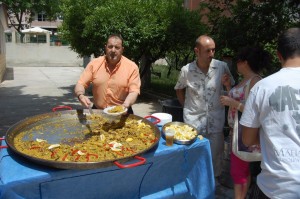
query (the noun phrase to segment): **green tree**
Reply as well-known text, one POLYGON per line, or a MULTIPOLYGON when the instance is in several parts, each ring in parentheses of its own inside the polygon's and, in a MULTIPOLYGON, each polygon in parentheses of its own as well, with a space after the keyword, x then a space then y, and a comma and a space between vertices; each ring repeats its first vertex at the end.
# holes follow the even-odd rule
MULTIPOLYGON (((259 2, 252 0, 239 0, 235 1, 229 0, 224 0, 220 1, 212 0, 206 4, 201 4, 200 10, 209 9, 210 11, 208 15, 209 22, 211 29, 211 33, 216 40, 219 49, 227 48, 233 51, 235 54, 241 47, 249 45, 256 45, 261 46, 270 51, 274 56, 274 63, 272 68, 265 72, 265 76, 272 73, 279 69, 280 65, 276 59, 274 52, 275 52, 276 40, 281 31, 290 27, 299 27, 300 25, 299 15, 300 11, 300 2, 295 0, 289 1, 268 0, 259 2)), ((222 52, 221 50, 216 52, 222 52)))
POLYGON ((167 77, 169 77, 172 70, 180 70, 182 66, 195 59, 194 48, 196 39, 199 35, 203 34, 207 31, 207 27, 201 23, 201 17, 198 11, 191 11, 186 9, 180 5, 176 9, 172 10, 170 14, 172 19, 167 32, 167 38, 172 45, 170 45, 166 55, 166 60, 169 66, 167 77))
POLYGON ((182 0, 129 0, 125 1, 121 0, 92 0, 87 2, 82 0, 63 0, 63 5, 62 9, 64 13, 64 19, 61 31, 64 38, 70 42, 72 49, 82 56, 88 56, 93 55, 97 57, 102 54, 104 45, 109 34, 114 33, 119 33, 124 37, 125 43, 125 50, 124 55, 135 61, 140 66, 141 74, 145 88, 150 81, 150 70, 151 64, 160 58, 164 58, 167 51, 174 48, 174 46, 187 45, 185 38, 190 37, 191 33, 177 37, 173 36, 183 29, 174 30, 174 17, 176 12, 178 16, 183 13, 182 0))
MULTIPOLYGON (((95 57, 99 56, 101 44, 105 44, 101 37, 96 40, 94 39, 93 35, 89 32, 87 28, 86 21, 87 16, 92 15, 93 9, 91 8, 97 8, 98 4, 102 4, 103 1, 99 0, 80 1, 76 0, 62 0, 61 8, 63 15, 63 21, 62 25, 59 29, 60 33, 61 33, 61 37, 68 41, 70 44, 71 49, 78 53, 81 57, 86 56, 95 55, 95 57)), ((99 34, 96 31, 95 34, 99 34)))

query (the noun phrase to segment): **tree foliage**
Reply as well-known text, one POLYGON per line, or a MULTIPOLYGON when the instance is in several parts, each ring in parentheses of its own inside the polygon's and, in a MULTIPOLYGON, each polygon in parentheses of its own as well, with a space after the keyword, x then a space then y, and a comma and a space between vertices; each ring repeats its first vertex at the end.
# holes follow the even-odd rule
POLYGON ((169 77, 172 69, 180 70, 181 67, 187 63, 192 61, 195 57, 194 52, 194 48, 196 39, 199 35, 203 34, 207 31, 207 27, 201 23, 201 17, 198 11, 192 11, 185 9, 181 6, 179 6, 170 13, 172 20, 167 32, 167 37, 172 44, 168 50, 166 55, 166 59, 168 63, 169 67, 167 76, 169 77))
POLYGON ((125 45, 128 49, 125 54, 137 62, 146 54, 150 55, 154 61, 158 58, 163 57, 166 50, 170 48, 174 49, 182 44, 187 45, 191 43, 190 40, 191 34, 194 40, 195 31, 199 27, 199 21, 195 25, 195 21, 199 19, 189 21, 187 18, 187 12, 182 6, 182 2, 178 0, 172 0, 168 1, 160 0, 126 0, 128 1, 116 0, 112 1, 106 0, 93 0, 88 2, 75 0, 64 0, 62 9, 64 12, 64 20, 62 30, 63 36, 70 41, 72 48, 82 56, 88 56, 92 54, 96 56, 102 53, 108 35, 114 33, 120 34, 124 37, 125 45), (194 25, 193 29, 186 24, 187 22, 194 25), (81 45, 78 40, 83 41, 85 45, 81 45), (184 13, 183 17, 179 16, 184 13))
POLYGON ((193 42, 198 34, 202 31, 199 13, 191 13, 186 11, 182 6, 181 0, 121 0, 91 0, 87 2, 83 0, 63 0, 63 5, 64 19, 61 31, 64 38, 70 42, 71 48, 82 56, 88 56, 93 55, 97 57, 103 53, 103 48, 108 36, 113 33, 121 34, 124 39, 125 50, 124 55, 135 61, 140 66, 142 77, 150 72, 151 64, 160 58, 164 58, 167 52, 174 51, 181 47, 187 48, 193 42))
MULTIPOLYGON (((252 46, 261 46, 270 51, 274 56, 275 61, 275 53, 276 40, 281 31, 291 27, 299 27, 300 25, 299 17, 300 9, 300 2, 295 0, 289 1, 268 0, 259 2, 252 0, 239 0, 235 1, 231 0, 212 0, 206 4, 201 4, 200 10, 207 9, 207 7, 210 11, 208 15, 210 30, 218 45, 218 49, 228 49, 235 54, 241 47, 249 45, 252 46)), ((279 66, 278 60, 273 63, 274 67, 265 72, 266 75, 278 70, 279 66)))

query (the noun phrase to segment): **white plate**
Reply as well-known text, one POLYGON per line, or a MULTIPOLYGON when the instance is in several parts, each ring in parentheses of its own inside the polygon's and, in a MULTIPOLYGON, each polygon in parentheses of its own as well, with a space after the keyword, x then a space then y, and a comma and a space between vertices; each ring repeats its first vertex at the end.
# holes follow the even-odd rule
POLYGON ((116 107, 117 106, 111 106, 106 108, 102 111, 106 114, 116 116, 121 115, 127 112, 128 109, 124 107, 123 106, 124 110, 122 112, 112 113, 109 112, 109 110, 110 110, 116 107))

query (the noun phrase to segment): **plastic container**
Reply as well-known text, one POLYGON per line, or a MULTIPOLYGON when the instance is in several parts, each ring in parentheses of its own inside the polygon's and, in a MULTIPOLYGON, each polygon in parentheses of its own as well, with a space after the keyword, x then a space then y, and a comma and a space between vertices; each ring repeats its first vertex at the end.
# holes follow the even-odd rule
POLYGON ((160 119, 161 121, 158 123, 157 124, 158 126, 162 126, 167 123, 170 122, 172 122, 172 115, 167 113, 153 113, 152 116, 153 116, 160 119))

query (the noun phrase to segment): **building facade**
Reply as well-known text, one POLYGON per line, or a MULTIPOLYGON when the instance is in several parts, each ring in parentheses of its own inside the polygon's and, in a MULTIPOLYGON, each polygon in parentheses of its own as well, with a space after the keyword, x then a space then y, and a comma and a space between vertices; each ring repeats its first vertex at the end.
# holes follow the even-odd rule
POLYGON ((5 74, 6 66, 6 53, 5 36, 5 31, 8 27, 7 18, 5 12, 6 14, 6 8, 0 1, 0 83, 2 82, 4 74, 5 74))
POLYGON ((184 0, 184 7, 190 10, 196 10, 199 6, 199 4, 203 2, 207 2, 207 0, 184 0))

